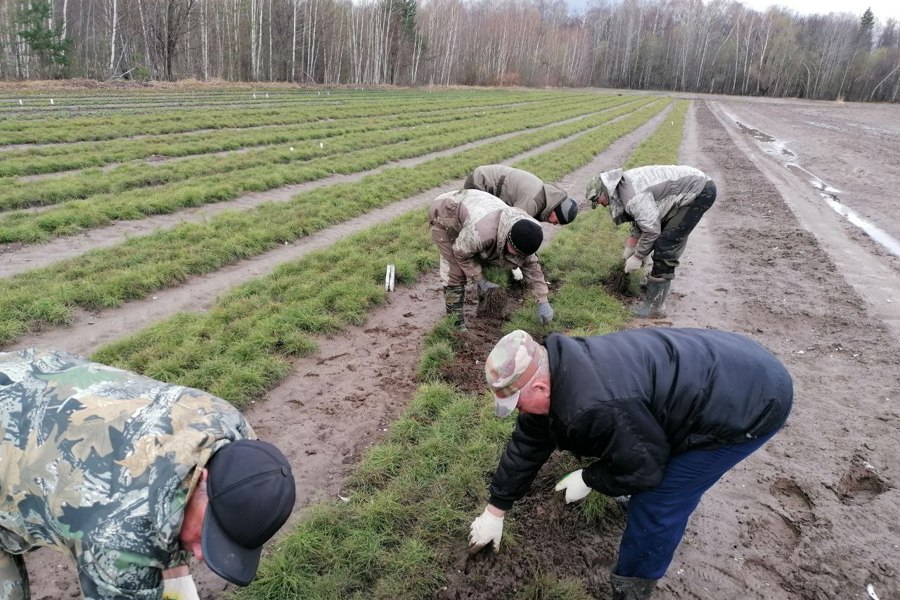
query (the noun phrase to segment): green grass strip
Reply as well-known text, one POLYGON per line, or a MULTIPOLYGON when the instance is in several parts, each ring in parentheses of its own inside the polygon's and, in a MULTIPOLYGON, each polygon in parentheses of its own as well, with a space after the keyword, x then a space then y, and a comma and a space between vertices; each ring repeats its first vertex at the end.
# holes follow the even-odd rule
MULTIPOLYGON (((464 121, 405 130, 353 136, 343 144, 338 141, 330 142, 327 150, 318 148, 302 152, 292 152, 284 147, 261 151, 262 160, 248 154, 198 159, 157 168, 131 167, 122 169, 124 179, 137 178, 146 182, 157 182, 157 178, 169 175, 177 180, 163 185, 92 196, 83 200, 71 200, 41 212, 22 211, 0 215, 0 243, 42 241, 52 236, 67 235, 120 220, 138 220, 152 214, 167 214, 182 208, 233 199, 244 193, 265 191, 286 185, 316 180, 337 173, 349 174, 381 166, 393 160, 413 157, 483 139, 586 114, 594 109, 593 102, 558 109, 552 114, 540 109, 494 116, 478 117, 464 121), (304 161, 295 157, 326 152, 324 157, 304 161), (336 150, 347 150, 343 153, 331 154, 336 150), (363 146, 362 150, 354 150, 354 146, 363 146)), ((103 183, 102 178, 95 185, 88 174, 79 178, 85 187, 94 187, 103 183)), ((45 182, 45 188, 63 185, 58 180, 45 182)), ((584 128, 593 121, 589 117, 578 124, 584 128)), ((599 114, 596 118, 605 119, 611 112, 599 114)))
MULTIPOLYGON (((449 558, 460 555, 470 521, 487 499, 486 484, 512 431, 514 420, 494 418, 490 396, 463 395, 437 382, 421 386, 404 416, 391 425, 387 439, 370 450, 349 482, 350 502, 316 505, 291 534, 286 535, 261 565, 256 582, 233 595, 242 600, 296 598, 327 600, 342 598, 395 598, 403 600, 429 597, 442 582, 449 558)), ((621 328, 628 315, 621 305, 604 291, 600 282, 620 266, 622 232, 616 230, 606 210, 589 211, 561 231, 541 257, 546 273, 561 286, 552 299, 558 314, 552 328, 572 334, 601 334, 621 328)), ((521 579, 522 588, 510 597, 579 600, 591 597, 578 580, 558 580, 546 573, 528 573, 521 579)), ((444 361, 452 360, 453 339, 445 321, 428 336, 419 374, 435 373, 444 361)), ((606 511, 607 497, 592 493, 580 506, 579 514, 587 527, 595 526, 606 511)), ((672 124, 647 138, 647 144, 662 144, 657 157, 668 158, 681 141, 672 124)), ((538 335, 532 306, 525 306, 514 317, 510 328, 518 325, 538 335)), ((504 529, 504 552, 516 552, 516 522, 513 510, 504 529)), ((571 456, 550 465, 558 478, 578 465, 571 456)))
MULTIPOLYGON (((412 168, 392 168, 350 184, 335 185, 299 195, 292 202, 263 205, 251 211, 222 213, 206 223, 183 224, 171 230, 133 239, 113 248, 97 250, 53 266, 0 280, 0 345, 20 336, 27 328, 47 324, 61 325, 70 321, 72 307, 99 308, 115 306, 126 300, 142 298, 156 290, 178 284, 192 274, 206 273, 358 215, 464 176, 477 165, 500 161, 558 138, 568 136, 612 118, 614 114, 607 114, 593 122, 589 119, 521 135, 503 141, 432 160, 412 168)), ((618 128, 630 123, 635 126, 647 121, 663 104, 654 99, 645 99, 643 107, 613 124, 618 128)), ((602 128, 595 131, 602 136, 602 128)))
MULTIPOLYGON (((325 139, 340 135, 383 129, 390 126, 401 127, 422 123, 436 122, 452 115, 462 116, 504 107, 516 111, 514 104, 526 105, 544 101, 529 100, 523 103, 511 101, 475 104, 459 101, 438 109, 431 107, 423 111, 411 106, 399 113, 395 112, 381 116, 352 117, 311 123, 305 122, 228 130, 205 131, 146 137, 140 140, 121 139, 104 142, 81 142, 4 152, 0 168, 0 178, 67 171, 155 157, 172 158, 236 150, 242 148, 283 143, 296 144, 302 140, 325 139)), ((384 109, 396 111, 397 106, 384 109)))
MULTIPOLYGON (((385 107, 393 103, 394 109, 406 94, 399 91, 396 98, 387 97, 373 104, 365 99, 357 103, 349 104, 324 100, 316 105, 282 108, 266 108, 263 104, 258 108, 212 111, 202 105, 195 110, 170 113, 163 109, 158 114, 100 117, 94 117, 0 122, 0 145, 7 144, 50 143, 112 139, 132 136, 182 132, 205 129, 239 128, 293 122, 297 122, 297 114, 304 114, 310 121, 355 116, 370 116, 385 114, 385 107)), ((419 107, 430 104, 438 106, 447 98, 438 92, 432 97, 424 94, 412 95, 413 100, 419 107)), ((494 95, 499 92, 477 92, 471 92, 472 102, 478 102, 480 97, 494 95)))
MULTIPOLYGON (((313 137, 320 143, 299 145, 292 151, 283 145, 275 148, 249 148, 243 152, 219 156, 200 156, 153 167, 143 164, 125 164, 108 171, 90 170, 39 181, 0 180, 0 210, 54 204, 73 199, 82 199, 108 192, 120 193, 129 189, 163 185, 210 175, 225 174, 220 180, 241 180, 240 171, 256 167, 288 166, 314 168, 319 163, 327 169, 330 163, 322 163, 323 158, 335 157, 341 165, 344 154, 373 147, 382 147, 434 136, 447 136, 474 129, 483 129, 485 124, 497 125, 500 120, 515 124, 517 116, 524 124, 535 117, 545 118, 548 111, 588 111, 594 109, 595 101, 567 105, 557 102, 519 107, 515 110, 505 106, 492 110, 474 111, 469 113, 442 115, 435 119, 424 118, 410 119, 402 123, 381 121, 384 126, 330 137, 320 136, 313 137), (318 163, 309 162, 318 158, 318 163)), ((600 107, 615 103, 614 96, 600 103, 600 107)), ((108 199, 100 198, 99 203, 108 204, 108 199)), ((144 197, 145 191, 141 190, 138 197, 144 197)), ((85 208, 78 205, 79 212, 85 208)))

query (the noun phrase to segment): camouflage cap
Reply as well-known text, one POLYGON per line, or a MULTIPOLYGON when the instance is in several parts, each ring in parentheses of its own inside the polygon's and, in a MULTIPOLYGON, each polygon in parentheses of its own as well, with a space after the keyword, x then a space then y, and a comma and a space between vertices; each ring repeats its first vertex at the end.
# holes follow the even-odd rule
POLYGON ((510 414, 517 405, 520 391, 533 377, 541 363, 541 346, 524 330, 516 330, 505 336, 494 346, 485 363, 485 376, 488 384, 495 396, 495 412, 498 417, 504 417, 510 414))
POLYGON ((592 201, 598 197, 604 190, 603 182, 599 176, 594 176, 589 181, 586 188, 585 197, 587 201, 592 201))

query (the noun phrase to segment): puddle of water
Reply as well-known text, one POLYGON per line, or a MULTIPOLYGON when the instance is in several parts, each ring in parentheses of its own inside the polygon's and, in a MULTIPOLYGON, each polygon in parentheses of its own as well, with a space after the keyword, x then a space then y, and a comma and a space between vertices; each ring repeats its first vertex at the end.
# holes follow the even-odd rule
POLYGON ((744 124, 740 121, 736 121, 737 125, 742 132, 746 134, 750 135, 756 139, 763 142, 771 142, 775 141, 775 138, 757 129, 744 124))
POLYGON ((900 241, 875 225, 862 218, 853 211, 835 199, 831 194, 821 193, 827 204, 836 212, 847 218, 848 222, 860 228, 872 239, 883 246, 890 252, 896 256, 900 256, 900 241))
POLYGON ((786 143, 774 137, 739 121, 734 120, 738 127, 742 132, 751 136, 764 144, 763 148, 765 152, 779 156, 785 156, 791 158, 795 158, 796 154, 786 148, 786 143))
POLYGON ((833 210, 846 218, 848 222, 862 230, 874 241, 896 256, 900 256, 900 241, 889 234, 876 225, 868 221, 840 202, 836 195, 842 192, 831 186, 811 172, 795 163, 786 163, 785 167, 794 173, 798 175, 807 177, 811 185, 820 192, 820 195, 833 210))

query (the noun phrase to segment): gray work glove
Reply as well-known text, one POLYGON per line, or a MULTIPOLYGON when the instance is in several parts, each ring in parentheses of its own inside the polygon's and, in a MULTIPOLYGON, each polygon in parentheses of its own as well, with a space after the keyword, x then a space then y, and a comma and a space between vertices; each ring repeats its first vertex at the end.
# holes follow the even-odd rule
POLYGON ((549 302, 544 302, 537 305, 537 315, 540 322, 544 325, 549 324, 552 320, 554 316, 554 311, 549 302))
POLYGON ((489 290, 494 289, 499 287, 498 285, 492 282, 485 279, 480 279, 476 284, 479 299, 483 299, 487 294, 489 290))

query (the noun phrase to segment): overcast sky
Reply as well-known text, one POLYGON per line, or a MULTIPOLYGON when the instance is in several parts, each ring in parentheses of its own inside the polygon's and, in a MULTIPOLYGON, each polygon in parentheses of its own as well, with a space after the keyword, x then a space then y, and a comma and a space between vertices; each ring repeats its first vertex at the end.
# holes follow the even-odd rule
MULTIPOLYGON (((864 0, 858 3, 849 3, 845 0, 740 0, 743 5, 762 11, 771 5, 779 5, 803 15, 816 13, 825 14, 832 12, 850 12, 861 16, 867 6, 871 8, 879 25, 883 25, 887 18, 892 17, 900 22, 900 0, 864 0)), ((580 12, 589 4, 591 0, 566 0, 573 11, 580 12)))

